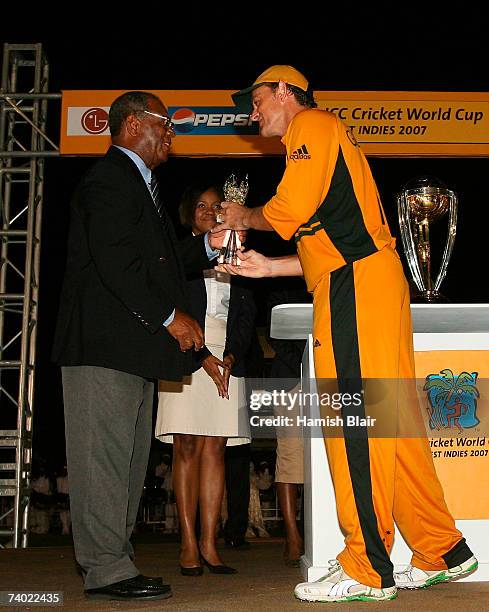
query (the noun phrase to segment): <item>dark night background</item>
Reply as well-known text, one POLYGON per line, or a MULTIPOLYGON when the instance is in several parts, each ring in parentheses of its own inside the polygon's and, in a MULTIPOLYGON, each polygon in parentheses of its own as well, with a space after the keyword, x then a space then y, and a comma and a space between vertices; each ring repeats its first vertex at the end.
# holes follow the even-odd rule
MULTIPOLYGON (((487 36, 484 20, 475 12, 465 13, 462 4, 448 12, 444 4, 437 14, 427 15, 423 4, 402 4, 394 17, 391 3, 370 3, 369 8, 329 9, 319 17, 312 8, 304 19, 292 12, 277 22, 273 8, 264 13, 262 7, 240 8, 221 23, 206 10, 186 11, 181 20, 169 9, 157 9, 150 4, 137 7, 118 30, 111 20, 98 27, 87 26, 82 35, 52 35, 42 28, 2 27, 0 43, 42 43, 50 65, 50 93, 69 89, 239 89, 249 84, 270 64, 290 64, 304 72, 316 90, 445 91, 488 91, 487 36)), ((459 220, 455 248, 442 289, 452 302, 489 302, 489 290, 486 275, 487 222, 489 159, 391 159, 369 158, 393 233, 399 237, 395 195, 407 181, 420 174, 437 177, 459 195, 459 220)), ((64 439, 60 375, 49 359, 64 265, 70 194, 93 158, 47 159, 44 202, 34 430, 34 450, 56 464, 64 461, 64 439)), ((185 185, 203 175, 222 180, 231 171, 248 172, 250 185, 248 205, 261 205, 272 195, 285 166, 282 156, 257 159, 171 159, 158 171, 168 207, 174 211, 185 185)), ((259 250, 271 254, 287 253, 290 246, 271 234, 253 234, 248 241, 259 250)), ((58 142, 60 103, 50 101, 48 133, 58 142)), ((271 281, 257 281, 257 295, 265 295, 271 281)), ((265 313, 261 312, 258 325, 265 324, 265 313)))

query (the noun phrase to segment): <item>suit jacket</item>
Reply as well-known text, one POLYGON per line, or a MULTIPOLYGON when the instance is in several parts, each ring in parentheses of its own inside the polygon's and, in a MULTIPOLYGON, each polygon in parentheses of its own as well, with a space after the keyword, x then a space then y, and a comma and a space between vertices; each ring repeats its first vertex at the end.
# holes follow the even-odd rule
POLYGON ((192 352, 181 353, 178 343, 164 328, 163 323, 176 307, 188 312, 186 289, 186 272, 197 272, 210 266, 205 249, 203 236, 191 237, 178 243, 169 218, 167 228, 158 215, 150 193, 137 167, 127 154, 112 146, 105 156, 92 167, 81 181, 72 199, 67 261, 53 350, 53 360, 62 366, 91 365, 110 368, 149 378, 179 379, 191 371, 192 352))
MULTIPOLYGON (((246 375, 246 356, 252 340, 256 313, 256 309, 252 290, 248 287, 249 281, 241 277, 231 276, 231 284, 229 308, 226 326, 226 336, 223 356, 230 353, 236 358, 231 372, 235 376, 241 377, 246 375)), ((190 300, 190 312, 204 330, 207 303, 207 296, 205 283, 202 273, 188 280, 188 293, 190 300)), ((211 353, 204 345, 202 350, 193 354, 193 372, 201 367, 203 359, 211 353)))

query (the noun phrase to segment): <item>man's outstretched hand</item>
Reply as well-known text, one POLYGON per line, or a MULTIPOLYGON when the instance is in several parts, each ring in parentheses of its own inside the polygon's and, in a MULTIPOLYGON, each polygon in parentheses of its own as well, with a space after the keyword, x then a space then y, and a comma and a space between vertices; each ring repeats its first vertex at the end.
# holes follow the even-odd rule
POLYGON ((269 258, 264 255, 253 250, 249 250, 244 252, 238 252, 238 257, 241 265, 221 264, 215 269, 222 272, 227 272, 234 275, 238 275, 255 278, 285 276, 303 276, 303 271, 299 259, 297 255, 289 255, 269 258))
POLYGON ((176 339, 179 344, 181 352, 184 352, 193 348, 196 351, 200 350, 204 344, 204 334, 199 324, 194 318, 177 308, 176 307, 173 321, 166 327, 166 329, 170 335, 176 339))
POLYGON ((255 278, 269 277, 272 273, 272 264, 271 259, 253 250, 249 250, 244 252, 238 252, 238 257, 240 261, 240 265, 222 264, 216 267, 216 270, 224 272, 234 275, 238 275, 255 278))

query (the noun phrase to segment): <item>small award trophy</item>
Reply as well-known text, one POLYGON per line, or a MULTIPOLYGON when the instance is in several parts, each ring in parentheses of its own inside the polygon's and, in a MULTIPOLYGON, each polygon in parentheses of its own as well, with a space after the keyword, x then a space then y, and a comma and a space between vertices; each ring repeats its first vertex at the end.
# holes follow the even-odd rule
POLYGON ((411 274, 419 293, 416 297, 425 302, 447 301, 439 292, 440 286, 445 277, 447 268, 453 249, 456 234, 457 212, 457 195, 436 178, 423 177, 415 179, 407 183, 397 197, 399 220, 402 242, 411 274), (436 280, 432 280, 431 263, 431 250, 429 230, 429 225, 449 211, 447 235, 447 240, 445 245, 440 267, 436 280))
MULTIPOLYGON (((233 230, 227 230, 218 258, 218 264, 228 264, 239 265, 240 261, 236 254, 241 246, 241 242, 237 231, 233 230)), ((235 202, 244 205, 249 190, 248 175, 239 183, 234 173, 226 179, 223 188, 224 197, 226 201, 235 202)), ((217 214, 217 221, 220 222, 220 216, 217 214)))

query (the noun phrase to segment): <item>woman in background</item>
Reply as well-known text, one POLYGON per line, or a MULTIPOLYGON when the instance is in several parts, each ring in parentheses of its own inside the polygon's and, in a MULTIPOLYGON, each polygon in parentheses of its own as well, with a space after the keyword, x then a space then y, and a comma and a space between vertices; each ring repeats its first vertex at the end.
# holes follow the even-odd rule
MULTIPOLYGON (((213 573, 230 574, 237 571, 223 564, 216 548, 216 532, 224 489, 224 453, 226 445, 250 443, 250 436, 244 380, 244 359, 249 347, 256 312, 251 290, 240 279, 212 269, 195 278, 188 279, 189 312, 205 330, 206 346, 194 355, 193 374, 181 383, 161 381, 156 429, 156 436, 163 442, 173 442, 173 481, 177 504, 181 533, 180 567, 182 575, 197 576, 203 574, 203 564, 213 573), (197 507, 200 515, 200 539, 196 533, 197 507)), ((213 185, 202 184, 189 187, 184 193, 179 210, 182 224, 191 228, 194 235, 202 234, 215 226, 223 195, 220 189, 213 185)))

